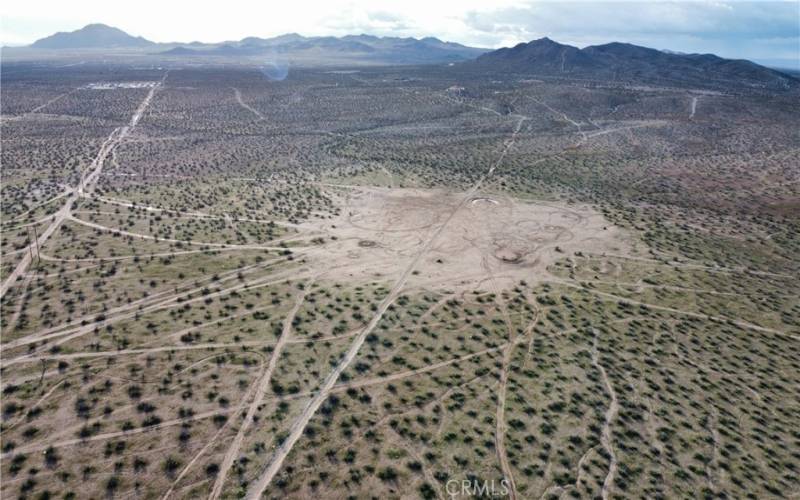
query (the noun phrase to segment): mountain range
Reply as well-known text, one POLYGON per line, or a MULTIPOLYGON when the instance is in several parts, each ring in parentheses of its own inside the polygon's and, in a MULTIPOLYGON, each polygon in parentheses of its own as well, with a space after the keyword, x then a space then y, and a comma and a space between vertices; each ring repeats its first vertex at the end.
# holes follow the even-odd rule
POLYGON ((725 59, 712 54, 686 54, 643 47, 625 43, 614 42, 602 45, 589 46, 582 49, 556 42, 546 37, 526 43, 522 43, 510 48, 503 48, 483 54, 467 64, 484 71, 488 70, 556 77, 579 78, 593 80, 631 82, 654 82, 697 85, 705 87, 747 87, 755 89, 784 90, 800 88, 800 80, 781 72, 744 60, 725 59))
POLYGON ((488 72, 632 83, 638 82, 725 88, 783 90, 800 88, 800 80, 784 73, 744 60, 725 59, 712 54, 690 54, 654 49, 618 42, 579 48, 544 38, 492 51, 444 41, 431 37, 422 38, 380 37, 370 35, 326 36, 307 37, 294 33, 269 38, 247 37, 240 40, 217 43, 157 43, 102 24, 91 24, 72 32, 61 32, 36 41, 29 47, 33 49, 88 49, 99 51, 106 49, 125 49, 165 58, 182 60, 213 57, 217 60, 272 57, 277 55, 288 60, 319 64, 369 63, 374 64, 427 64, 458 63, 458 68, 488 72))
POLYGON ((237 41, 228 41, 214 44, 197 42, 187 43, 158 43, 130 35, 119 29, 100 24, 91 24, 70 33, 58 33, 36 41, 30 47, 36 49, 144 49, 154 55, 183 58, 192 56, 245 57, 254 57, 279 53, 288 58, 310 56, 321 58, 328 56, 338 60, 355 58, 369 62, 407 64, 444 63, 473 59, 487 50, 444 41, 432 37, 422 38, 379 37, 368 35, 351 35, 340 37, 324 36, 306 37, 293 33, 270 38, 247 37, 237 41))

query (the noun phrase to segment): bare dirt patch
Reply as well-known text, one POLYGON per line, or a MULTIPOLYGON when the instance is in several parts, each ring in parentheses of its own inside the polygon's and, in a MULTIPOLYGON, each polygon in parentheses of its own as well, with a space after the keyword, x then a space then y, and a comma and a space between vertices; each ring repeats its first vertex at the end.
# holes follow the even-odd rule
MULTIPOLYGON (((420 262, 409 281, 409 286, 430 289, 453 288, 480 288, 491 274, 501 286, 508 286, 521 280, 536 282, 547 276, 547 265, 577 252, 627 254, 629 237, 589 206, 521 201, 510 197, 480 195, 470 200, 457 210, 420 262)), ((340 216, 333 220, 307 223, 308 229, 323 231, 329 235, 326 244, 310 252, 310 259, 326 269, 326 278, 357 282, 396 277, 419 251, 424 241, 443 224, 463 197, 463 193, 450 193, 438 190, 402 189, 348 186, 339 192, 344 207, 340 216)))

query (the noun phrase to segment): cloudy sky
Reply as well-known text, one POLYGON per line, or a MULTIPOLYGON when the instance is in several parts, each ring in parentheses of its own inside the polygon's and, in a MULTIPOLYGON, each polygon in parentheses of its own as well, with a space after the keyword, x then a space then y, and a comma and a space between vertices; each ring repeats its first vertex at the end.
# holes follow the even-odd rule
POLYGON ((4 44, 26 44, 57 31, 71 31, 91 22, 102 22, 158 42, 201 40, 210 42, 239 39, 245 36, 272 36, 289 32, 312 35, 370 34, 400 36, 433 36, 470 45, 495 48, 546 36, 561 42, 581 46, 614 41, 624 41, 656 48, 688 52, 711 52, 728 57, 792 60, 800 58, 800 1, 693 1, 671 2, 628 1, 456 0, 323 0, 262 1, 229 0, 213 2, 154 0, 112 1, 104 0, 6 0, 0 10, 0 41, 4 44))

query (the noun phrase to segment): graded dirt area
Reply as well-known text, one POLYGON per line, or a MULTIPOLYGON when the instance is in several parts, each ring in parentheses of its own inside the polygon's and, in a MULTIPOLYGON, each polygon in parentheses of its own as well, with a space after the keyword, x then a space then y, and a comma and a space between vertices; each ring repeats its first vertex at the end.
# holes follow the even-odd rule
POLYGON ((434 238, 409 279, 409 287, 429 289, 486 289, 488 279, 497 287, 508 287, 522 280, 534 283, 547 277, 547 267, 559 259, 579 252, 628 254, 630 237, 589 206, 523 201, 506 196, 477 193, 466 198, 464 193, 450 193, 443 190, 399 189, 358 186, 333 187, 342 199, 343 210, 337 218, 305 223, 306 228, 327 233, 326 245, 308 254, 327 278, 357 282, 396 278, 402 272, 430 238, 434 238), (443 226, 442 233, 433 236, 443 226))

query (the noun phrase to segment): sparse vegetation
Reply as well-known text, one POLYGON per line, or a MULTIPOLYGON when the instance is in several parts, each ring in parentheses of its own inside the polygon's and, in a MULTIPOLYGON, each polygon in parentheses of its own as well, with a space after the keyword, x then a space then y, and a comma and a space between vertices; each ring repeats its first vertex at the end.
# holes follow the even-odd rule
POLYGON ((441 68, 361 68, 355 73, 300 69, 283 82, 270 82, 248 68, 116 69, 112 80, 154 82, 151 87, 90 90, 84 85, 110 78, 98 67, 55 68, 22 65, 2 75, 2 280, 10 280, 0 302, 2 337, 2 497, 162 497, 238 497, 262 485, 269 498, 445 496, 448 480, 512 480, 516 498, 598 497, 605 487, 612 497, 774 497, 797 492, 800 361, 799 253, 797 101, 785 95, 703 93, 696 116, 686 118, 693 92, 672 87, 636 88, 617 83, 491 77, 441 68), (96 180, 76 190, 99 157, 102 164, 96 180), (114 136, 143 107, 141 117, 121 141, 114 136), (38 113, 25 113, 67 92, 38 113))

